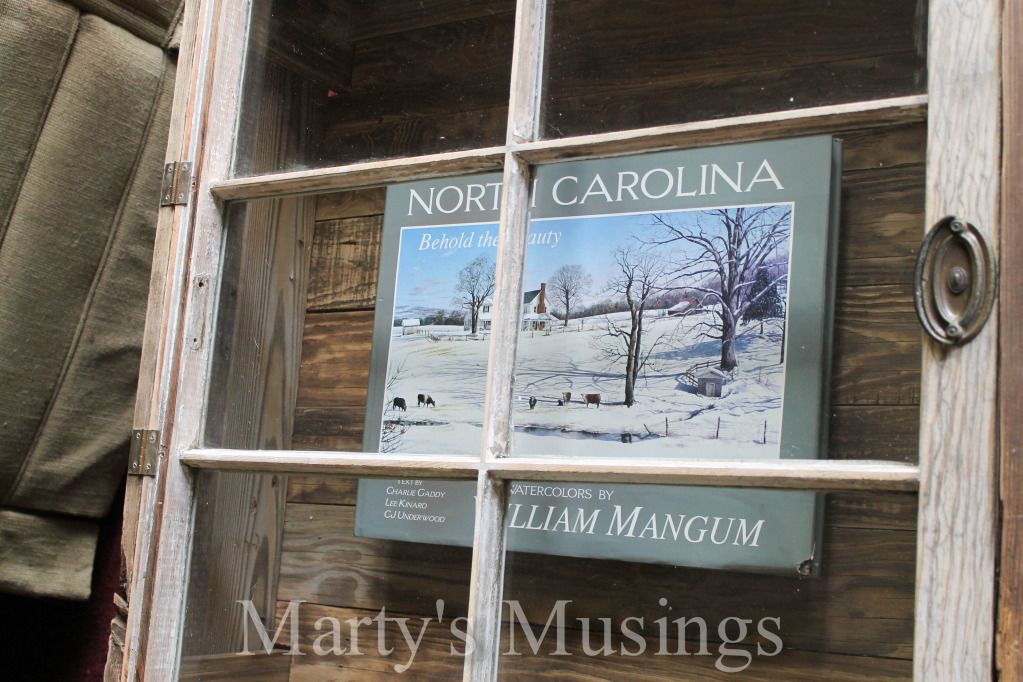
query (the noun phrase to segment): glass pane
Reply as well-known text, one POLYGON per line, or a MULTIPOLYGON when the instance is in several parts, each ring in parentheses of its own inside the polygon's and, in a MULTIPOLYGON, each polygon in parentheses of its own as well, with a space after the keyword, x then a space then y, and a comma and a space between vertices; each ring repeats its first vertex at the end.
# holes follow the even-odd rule
POLYGON ((501 174, 495 173, 317 196, 239 202, 229 208, 205 443, 207 447, 479 454, 482 444, 482 419, 490 333, 490 309, 478 313, 474 330, 466 295, 481 300, 493 284, 501 174), (449 214, 454 189, 473 196, 473 211, 449 214), (418 202, 434 197, 443 209, 427 213, 418 202))
POLYGON ((543 137, 560 137, 921 93, 926 88, 926 0, 832 0, 814 3, 768 0, 678 2, 673 0, 640 0, 624 3, 613 0, 551 0, 548 26, 542 120, 543 137))
POLYGON ((819 544, 812 545, 816 569, 810 574, 792 545, 805 542, 809 508, 799 502, 803 492, 649 487, 555 484, 540 489, 512 483, 509 512, 514 527, 509 531, 500 671, 501 679, 532 679, 541 674, 559 679, 700 680, 716 679, 803 680, 912 679, 916 495, 849 493, 822 495, 823 527, 819 544), (589 500, 559 498, 556 493, 571 489, 590 492, 589 500), (772 568, 766 564, 789 553, 791 564, 772 568), (567 523, 558 523, 562 509, 570 511, 567 523), (716 561, 733 566, 722 570, 711 567, 716 561), (548 508, 555 508, 552 522, 545 523, 548 508), (763 504, 752 512, 754 497, 763 504))
POLYGON ((816 136, 772 141, 544 165, 535 169, 515 386, 515 453, 530 455, 644 456, 724 459, 853 458, 915 461, 918 426, 920 336, 913 304, 913 263, 923 211, 925 127, 924 123, 816 136))
POLYGON ((456 10, 443 1, 349 0, 289 3, 278 0, 254 1, 244 78, 236 173, 244 175, 407 156, 502 144, 505 136, 515 0, 489 0, 460 4, 456 10))
MULTIPOLYGON (((417 481, 391 485, 384 496, 357 510, 355 504, 362 497, 357 480, 343 477, 308 477, 202 472, 197 483, 196 530, 188 585, 180 680, 250 679, 262 681, 364 679, 410 671, 415 679, 448 680, 461 676, 471 548, 382 539, 376 527, 388 515, 405 514, 402 522, 429 541, 429 520, 413 520, 413 513, 428 517, 430 509, 413 510, 398 506, 397 501, 423 499, 407 493, 443 490, 451 481, 417 481)), ((467 513, 471 536, 472 508, 467 513)))

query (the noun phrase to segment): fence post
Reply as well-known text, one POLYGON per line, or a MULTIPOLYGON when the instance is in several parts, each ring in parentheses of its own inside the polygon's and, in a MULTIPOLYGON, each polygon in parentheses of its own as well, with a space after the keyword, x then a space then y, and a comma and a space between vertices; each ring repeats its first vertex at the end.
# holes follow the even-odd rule
POLYGON ((715 434, 714 438, 718 440, 720 432, 721 419, 719 416, 717 419, 717 425, 715 434))
POLYGON ((764 427, 763 444, 767 444, 767 421, 765 418, 764 427))
POLYGON ((666 415, 665 420, 665 436, 666 438, 669 434, 668 433, 668 418, 666 415))

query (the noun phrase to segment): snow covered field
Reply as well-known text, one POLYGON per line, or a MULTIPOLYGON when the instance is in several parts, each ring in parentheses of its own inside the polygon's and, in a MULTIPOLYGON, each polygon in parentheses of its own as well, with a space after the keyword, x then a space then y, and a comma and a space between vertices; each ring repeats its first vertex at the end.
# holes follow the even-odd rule
MULTIPOLYGON (((519 341, 514 410, 516 429, 514 448, 517 454, 640 456, 668 456, 766 459, 777 458, 781 418, 783 367, 780 360, 780 320, 754 323, 740 327, 737 348, 739 366, 719 399, 700 395, 681 377, 693 364, 720 359, 720 342, 699 337, 694 329, 702 316, 665 317, 662 311, 652 311, 643 323, 646 343, 671 333, 671 341, 656 349, 649 370, 637 381, 635 405, 624 406, 624 362, 609 367, 599 350, 605 324, 603 316, 571 320, 566 332, 558 325, 550 332, 523 332, 519 341), (601 407, 584 405, 583 394, 600 393, 601 407), (571 392, 572 400, 562 407, 556 404, 564 392, 571 392), (537 398, 535 409, 529 409, 529 397, 537 398)), ((483 395, 489 342, 467 339, 461 329, 436 328, 419 335, 392 337, 388 375, 394 376, 386 395, 385 424, 400 419, 397 451, 478 453, 482 436, 483 395), (406 399, 408 412, 389 409, 394 396, 406 399), (416 406, 419 393, 431 395, 437 407, 416 406)))

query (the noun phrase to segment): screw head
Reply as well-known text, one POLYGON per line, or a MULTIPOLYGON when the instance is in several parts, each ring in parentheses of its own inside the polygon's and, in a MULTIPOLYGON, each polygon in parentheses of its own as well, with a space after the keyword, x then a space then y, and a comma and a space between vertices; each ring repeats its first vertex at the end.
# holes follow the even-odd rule
POLYGON ((966 224, 959 219, 955 219, 950 223, 949 227, 952 232, 958 234, 964 232, 966 229, 966 224))
POLYGON ((947 279, 947 286, 950 292, 957 295, 962 293, 969 287, 970 281, 969 273, 962 266, 955 266, 949 271, 947 279))
POLYGON ((947 326, 945 330, 946 335, 951 338, 956 338, 960 337, 963 333, 962 329, 957 323, 952 323, 947 326))

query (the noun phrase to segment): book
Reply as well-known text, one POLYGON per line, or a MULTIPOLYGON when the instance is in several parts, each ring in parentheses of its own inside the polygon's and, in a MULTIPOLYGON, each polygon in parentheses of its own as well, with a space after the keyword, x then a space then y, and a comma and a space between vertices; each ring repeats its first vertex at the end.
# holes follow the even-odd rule
MULTIPOLYGON (((761 460, 820 457, 825 449, 835 243, 840 175, 840 142, 827 135, 803 138, 551 164, 536 168, 532 184, 523 291, 514 305, 520 308, 518 334, 513 407, 513 455, 528 457, 687 458, 709 460, 761 460)), ((480 453, 489 341, 492 334, 501 180, 499 173, 392 185, 387 191, 364 449, 384 453, 480 453)), ((507 513, 510 550, 740 570, 808 574, 817 571, 821 498, 816 492, 622 484, 536 483, 511 481, 507 513)), ((362 536, 471 546, 475 482, 364 480, 359 485, 355 531, 362 536)))

